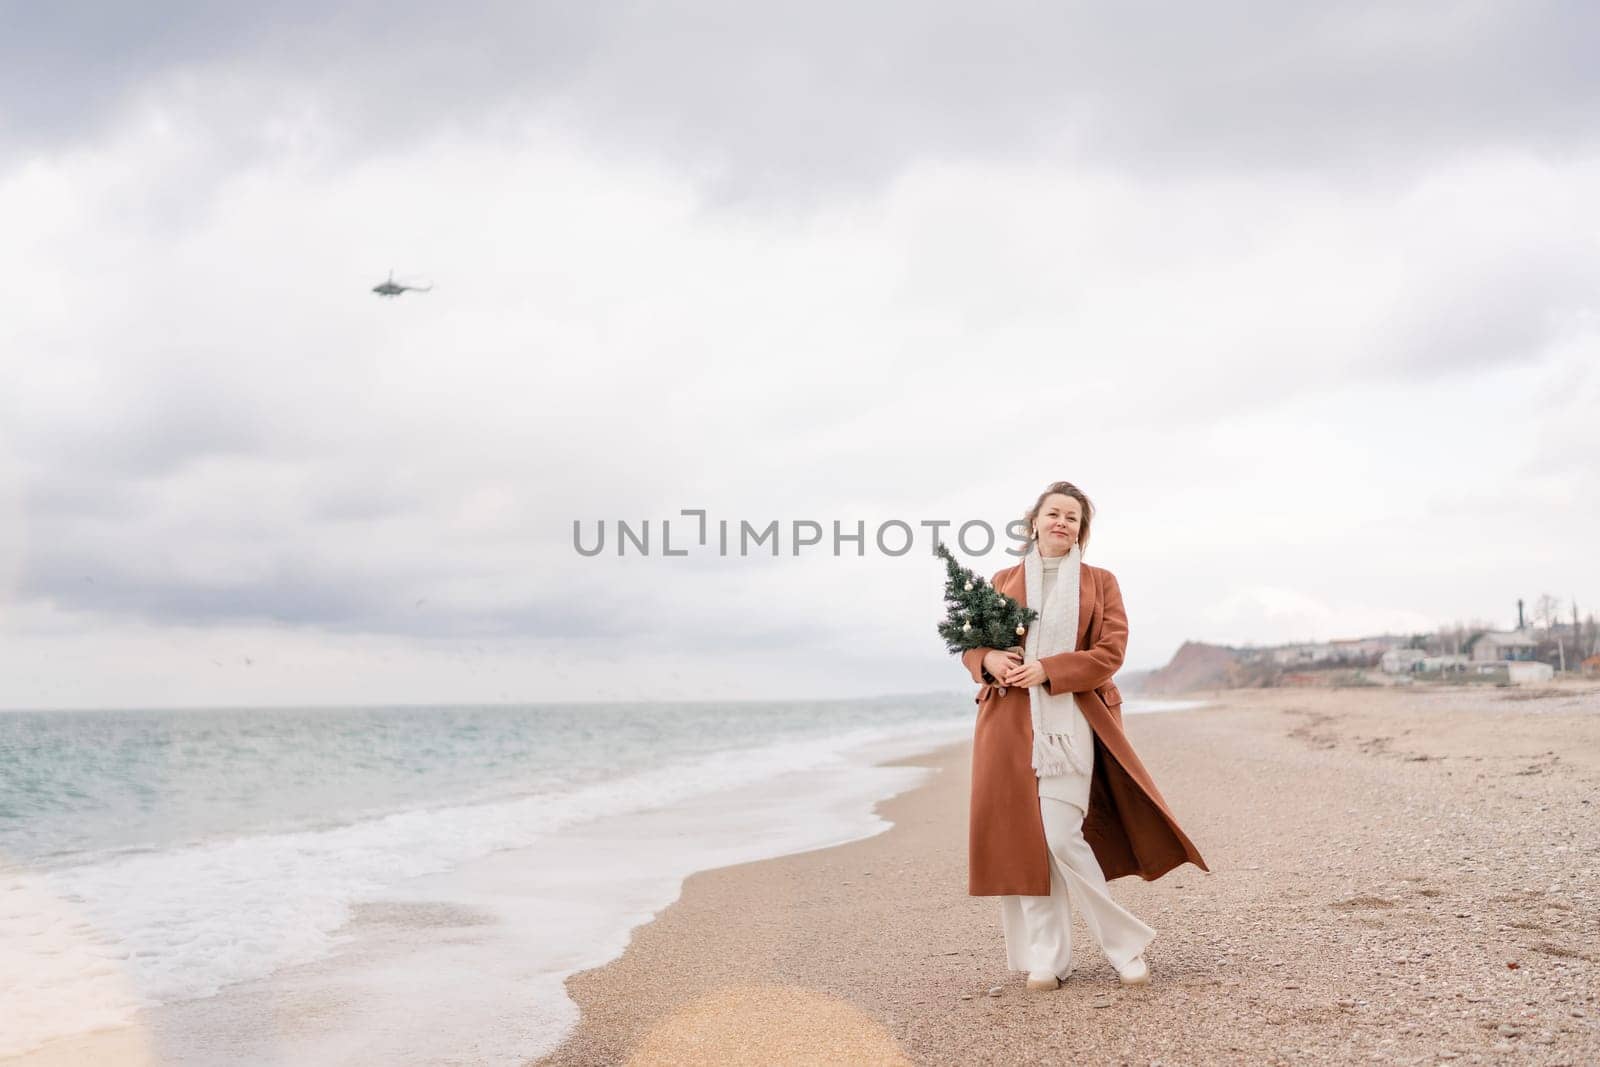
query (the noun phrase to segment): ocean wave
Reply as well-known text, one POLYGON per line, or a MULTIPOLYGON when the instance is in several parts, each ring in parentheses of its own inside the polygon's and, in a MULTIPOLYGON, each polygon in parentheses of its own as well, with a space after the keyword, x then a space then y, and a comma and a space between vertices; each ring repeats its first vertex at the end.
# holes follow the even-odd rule
POLYGON ((355 904, 419 875, 444 872, 497 851, 530 847, 545 835, 605 817, 668 807, 699 796, 759 783, 787 773, 845 765, 853 751, 961 737, 971 720, 963 718, 874 726, 714 753, 558 793, 405 811, 329 829, 255 835, 155 852, 123 854, 44 872, 15 869, 0 874, 0 1017, 9 1020, 0 1039, 0 1056, 22 1052, 54 1037, 130 1021, 140 1007, 211 995, 224 987, 320 958, 337 946, 355 904))

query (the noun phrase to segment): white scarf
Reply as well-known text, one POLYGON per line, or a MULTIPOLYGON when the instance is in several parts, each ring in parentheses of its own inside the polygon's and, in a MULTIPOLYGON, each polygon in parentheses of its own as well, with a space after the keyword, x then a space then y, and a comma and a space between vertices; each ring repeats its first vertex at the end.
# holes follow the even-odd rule
MULTIPOLYGON (((1054 654, 1076 650, 1080 606, 1081 548, 1075 543, 1061 564, 1049 601, 1043 602, 1043 563, 1035 542, 1024 559, 1026 601, 1030 608, 1038 604, 1039 617, 1026 633, 1024 649, 1026 663, 1054 654)), ((1072 772, 1088 776, 1092 768, 1073 744, 1072 733, 1078 711, 1072 693, 1052 693, 1041 684, 1029 687, 1033 737, 1032 766, 1039 777, 1062 775, 1072 772)))

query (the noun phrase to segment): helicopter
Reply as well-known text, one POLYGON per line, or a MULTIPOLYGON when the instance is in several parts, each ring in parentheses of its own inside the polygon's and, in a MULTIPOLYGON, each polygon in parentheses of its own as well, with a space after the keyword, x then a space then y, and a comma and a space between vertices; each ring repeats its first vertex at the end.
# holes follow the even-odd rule
POLYGON ((431 290, 432 285, 420 286, 406 285, 395 281, 392 268, 386 280, 372 287, 371 291, 383 297, 389 298, 396 297, 407 291, 426 292, 431 290))

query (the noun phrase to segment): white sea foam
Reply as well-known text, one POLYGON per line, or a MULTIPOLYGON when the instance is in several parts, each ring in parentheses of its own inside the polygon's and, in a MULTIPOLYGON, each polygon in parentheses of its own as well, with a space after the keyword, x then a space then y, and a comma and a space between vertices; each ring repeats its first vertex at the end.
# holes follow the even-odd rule
MULTIPOLYGON (((722 752, 573 790, 494 803, 410 811, 328 830, 251 836, 180 849, 131 855, 42 873, 17 870, 0 878, 0 1056, 25 1051, 55 1037, 131 1021, 139 1008, 200 998, 324 956, 352 935, 342 930, 361 901, 394 898, 422 875, 439 875, 508 850, 520 850, 602 819, 681 806, 697 798, 825 769, 850 772, 851 754, 872 747, 880 757, 897 745, 917 749, 965 735, 971 722, 964 718, 933 725, 868 727, 826 737, 786 740, 753 748, 722 752)), ((822 814, 801 826, 749 828, 735 850, 722 841, 700 852, 686 848, 652 880, 651 901, 691 870, 736 856, 775 855, 870 831, 870 804, 864 801, 852 794, 853 817, 822 814)), ((620 923, 623 941, 639 916, 626 914, 609 924, 612 942, 620 923)), ((539 863, 540 852, 528 851, 521 861, 539 863)), ((553 960, 544 975, 564 972, 553 960)))

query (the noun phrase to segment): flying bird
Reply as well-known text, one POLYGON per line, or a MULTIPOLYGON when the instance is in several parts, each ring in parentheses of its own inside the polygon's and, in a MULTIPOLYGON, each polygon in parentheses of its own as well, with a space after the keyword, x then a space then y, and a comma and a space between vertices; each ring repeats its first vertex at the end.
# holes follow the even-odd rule
POLYGON ((418 286, 396 283, 392 268, 386 280, 372 287, 372 292, 387 298, 396 297, 407 291, 424 292, 430 291, 432 287, 431 283, 426 286, 418 286))

